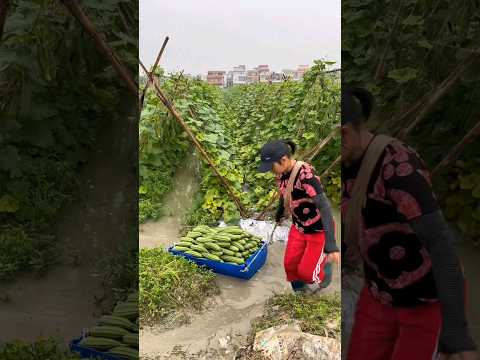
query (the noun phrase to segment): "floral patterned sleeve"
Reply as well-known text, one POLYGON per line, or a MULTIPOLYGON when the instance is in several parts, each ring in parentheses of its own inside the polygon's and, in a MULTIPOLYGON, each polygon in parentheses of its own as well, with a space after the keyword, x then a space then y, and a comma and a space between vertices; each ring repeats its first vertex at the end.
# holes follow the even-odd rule
POLYGON ((302 187, 306 193, 313 201, 318 210, 321 214, 321 220, 325 233, 326 239, 324 251, 328 253, 338 252, 339 250, 336 244, 334 222, 329 201, 324 192, 319 177, 315 175, 314 168, 311 166, 307 166, 301 174, 300 179, 302 187))
POLYGON ((418 217, 435 211, 439 209, 438 203, 433 192, 431 180, 428 170, 423 162, 414 150, 399 142, 393 142, 387 149, 382 168, 381 180, 383 181, 384 191, 387 200, 391 201, 407 222, 418 217))
POLYGON ((306 166, 300 174, 300 181, 302 187, 310 198, 313 198, 320 194, 324 193, 319 177, 315 173, 314 167, 310 166, 306 166))

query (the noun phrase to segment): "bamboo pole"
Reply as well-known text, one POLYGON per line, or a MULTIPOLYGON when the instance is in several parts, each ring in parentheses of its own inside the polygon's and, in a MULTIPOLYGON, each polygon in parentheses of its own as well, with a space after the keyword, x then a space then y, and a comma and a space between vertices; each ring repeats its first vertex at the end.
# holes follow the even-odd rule
POLYGON ((335 127, 330 133, 330 134, 306 154, 302 157, 304 157, 306 161, 310 161, 317 156, 320 151, 333 139, 339 128, 339 126, 335 127))
POLYGON ((165 106, 170 112, 176 120, 189 136, 196 147, 207 161, 214 172, 220 180, 224 186, 226 190, 232 199, 236 204, 242 217, 246 216, 246 212, 237 196, 234 193, 231 186, 228 182, 220 173, 206 151, 197 139, 193 133, 177 111, 172 103, 154 81, 152 74, 148 71, 140 60, 140 64, 143 70, 148 77, 155 89, 157 95, 165 106))
MULTIPOLYGON (((160 50, 158 54, 155 62, 151 71, 152 74, 155 74, 156 69, 159 63, 169 39, 168 35, 164 41, 160 50)), ((145 96, 148 89, 151 84, 150 80, 148 79, 144 89, 143 89, 142 93, 140 97, 140 109, 143 109, 145 96)))
POLYGON ((374 78, 375 81, 379 80, 379 79, 384 67, 384 63, 393 38, 393 34, 395 33, 399 20, 401 11, 403 7, 403 0, 399 1, 399 3, 397 13, 387 41, 384 48, 381 58, 377 66, 374 78))
POLYGON ((338 156, 335 161, 331 163, 331 164, 320 176, 320 178, 322 178, 328 175, 333 168, 341 161, 341 156, 338 156))
POLYGON ((0 44, 2 41, 4 29, 5 24, 8 13, 9 8, 10 4, 9 0, 4 0, 0 2, 0 44))
POLYGON ((264 209, 259 215, 256 219, 257 220, 263 220, 265 216, 265 215, 272 207, 276 199, 277 200, 279 197, 279 193, 277 192, 275 193, 274 193, 266 207, 264 209))
POLYGON ((475 60, 478 55, 470 55, 467 59, 461 62, 452 72, 449 76, 443 80, 437 88, 435 92, 426 100, 423 107, 417 116, 404 130, 399 133, 399 137, 404 140, 408 134, 422 121, 441 98, 446 95, 448 91, 452 88, 463 73, 465 71, 473 64, 475 60))
MULTIPOLYGON (((410 115, 410 114, 415 112, 420 106, 425 104, 427 97, 426 95, 425 95, 406 111, 391 120, 390 125, 394 125, 401 122, 404 119, 410 115)), ((376 130, 379 130, 383 125, 384 127, 385 123, 380 123, 376 130)))
POLYGON ((129 90, 137 97, 138 95, 138 86, 135 82, 133 77, 128 70, 110 47, 109 47, 101 33, 98 32, 93 24, 80 6, 77 0, 60 0, 70 12, 80 23, 84 28, 88 34, 92 37, 98 48, 107 58, 120 76, 125 82, 129 90))
POLYGON ((444 159, 440 161, 437 165, 432 171, 432 175, 433 175, 443 168, 444 168, 451 164, 456 160, 467 145, 473 142, 476 138, 480 137, 480 120, 462 139, 447 155, 444 159))

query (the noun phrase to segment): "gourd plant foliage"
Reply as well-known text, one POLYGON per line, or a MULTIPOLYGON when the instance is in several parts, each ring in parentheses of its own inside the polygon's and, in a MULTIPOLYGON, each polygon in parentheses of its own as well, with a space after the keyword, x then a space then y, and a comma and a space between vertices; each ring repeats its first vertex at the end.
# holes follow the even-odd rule
MULTIPOLYGON (((160 216, 164 195, 172 189, 174 172, 184 161, 186 156, 193 151, 190 142, 186 134, 156 96, 153 90, 149 90, 146 96, 144 108, 141 115, 139 134, 140 152, 139 158, 140 164, 140 222, 150 218, 156 218, 160 216)), ((197 132, 200 141, 204 140, 201 135, 199 129, 210 130, 213 138, 215 129, 219 134, 222 128, 218 129, 209 120, 209 115, 216 114, 215 106, 219 106, 220 95, 219 90, 210 86, 204 82, 192 80, 179 75, 168 77, 164 75, 162 70, 158 70, 157 75, 163 89, 174 102, 181 114, 188 122, 193 130, 197 132), (192 115, 199 111, 205 122, 196 119, 192 115)))
POLYGON ((80 360, 80 355, 64 349, 58 339, 53 338, 43 338, 33 341, 35 342, 16 341, 0 344, 0 358, 4 360, 16 360, 20 359, 25 360, 50 359, 55 360, 80 360))
MULTIPOLYGON (((168 77, 159 74, 161 84, 198 139, 205 148, 224 177, 232 184, 234 191, 248 210, 262 211, 276 190, 273 175, 256 173, 261 145, 272 139, 291 139, 297 143, 301 151, 309 150, 331 132, 334 126, 339 123, 339 82, 335 77, 325 74, 326 63, 317 60, 314 67, 307 73, 303 82, 286 81, 278 84, 253 84, 238 86, 223 91, 202 81, 189 79, 174 74, 168 77)), ((142 115, 140 132, 141 154, 140 170, 141 174, 140 200, 141 220, 157 215, 163 195, 172 187, 172 176, 187 152, 193 151, 188 138, 156 98, 154 92, 149 90, 147 94, 147 104, 142 115), (149 210, 156 205, 155 211, 149 210)), ((195 222, 222 218, 227 221, 236 220, 239 216, 236 206, 228 196, 223 186, 208 165, 204 163, 201 172, 201 199, 195 212, 195 222)), ((338 156, 340 140, 336 139, 316 157, 314 163, 319 173, 327 167, 338 156)), ((338 169, 325 184, 330 195, 337 203, 339 194, 338 169)))
MULTIPOLYGON (((417 1, 409 0, 397 1, 347 0, 342 2, 342 43, 343 83, 347 85, 362 85, 370 89, 376 96, 377 108, 372 126, 393 134, 414 119, 415 114, 399 120, 399 116, 425 96, 431 100, 441 87, 442 81, 457 70, 457 65, 471 56, 476 56, 476 61, 464 71, 458 80, 435 105, 419 125, 415 127, 407 139, 410 144, 416 147, 432 169, 479 119, 480 108, 479 99, 480 62, 477 53, 480 43, 480 5, 478 1, 417 1)), ((433 179, 436 190, 449 218, 457 223, 466 235, 475 241, 480 239, 480 224, 478 220, 480 204, 480 190, 477 185, 479 173, 478 163, 472 160, 480 158, 480 146, 477 141, 466 148, 458 164, 441 173, 433 179)))
MULTIPOLYGON (((26 1, 18 0, 11 3, 5 26, 0 53, 0 158, 0 221, 2 225, 0 240, 0 279, 11 277, 18 270, 45 269, 55 259, 54 252, 56 241, 50 229, 62 207, 75 198, 78 167, 85 162, 95 139, 98 127, 106 121, 116 121, 118 105, 123 91, 118 76, 95 47, 92 41, 79 24, 67 11, 60 1, 46 0, 26 1)), ((123 30, 118 14, 120 6, 133 17, 129 21, 136 21, 135 5, 133 1, 113 0, 99 2, 88 0, 80 4, 98 29, 106 35, 107 42, 131 68, 135 69, 137 54, 136 34, 129 34, 123 30)))

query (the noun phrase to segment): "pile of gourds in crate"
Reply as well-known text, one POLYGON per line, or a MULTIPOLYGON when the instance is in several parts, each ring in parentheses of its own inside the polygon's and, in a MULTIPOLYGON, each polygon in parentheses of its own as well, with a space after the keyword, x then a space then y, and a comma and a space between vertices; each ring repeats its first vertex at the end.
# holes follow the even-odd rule
POLYGON ((130 360, 139 359, 139 353, 138 349, 139 345, 138 323, 139 319, 138 300, 138 293, 133 293, 127 296, 126 301, 118 303, 115 307, 111 315, 103 315, 99 320, 97 325, 89 329, 83 338, 79 343, 80 346, 104 352, 117 358, 130 360))
POLYGON ((205 259, 238 265, 242 265, 253 254, 263 245, 262 238, 248 233, 237 226, 218 227, 214 228, 204 225, 200 225, 190 231, 175 244, 174 250, 188 254, 196 258, 205 259))

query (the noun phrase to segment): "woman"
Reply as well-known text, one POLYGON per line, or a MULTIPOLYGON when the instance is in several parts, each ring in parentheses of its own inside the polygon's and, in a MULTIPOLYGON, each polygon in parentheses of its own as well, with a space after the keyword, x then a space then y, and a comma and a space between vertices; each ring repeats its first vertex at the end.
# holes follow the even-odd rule
POLYGON ((275 219, 278 224, 286 211, 292 214, 292 223, 284 258, 284 265, 287 279, 292 285, 294 291, 305 291, 308 284, 316 284, 325 289, 331 281, 331 261, 338 262, 340 257, 335 241, 334 224, 329 202, 322 188, 319 177, 315 175, 314 168, 310 164, 299 162, 292 158, 296 148, 295 144, 290 141, 277 140, 265 144, 261 151, 261 163, 258 169, 259 173, 271 171, 277 176, 277 184, 281 193, 280 200, 275 219))
POLYGON ((365 123, 369 118, 373 105, 372 95, 363 88, 342 89, 342 226, 359 229, 357 232, 342 231, 342 253, 346 255, 343 264, 363 264, 365 283, 358 301, 347 359, 394 360, 419 360, 434 359, 440 352, 443 359, 456 354, 462 359, 477 359, 476 346, 470 334, 465 314, 464 280, 459 261, 454 251, 452 235, 442 214, 432 188, 430 176, 424 163, 412 148, 395 139, 377 135, 368 131, 365 123), (362 186, 365 201, 358 207, 357 199, 362 198, 359 190, 362 186), (348 212, 359 209, 358 214, 348 212))

